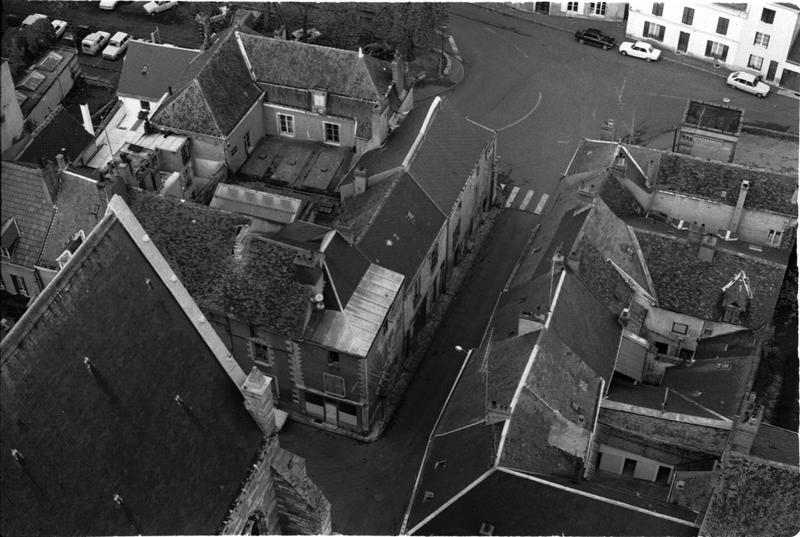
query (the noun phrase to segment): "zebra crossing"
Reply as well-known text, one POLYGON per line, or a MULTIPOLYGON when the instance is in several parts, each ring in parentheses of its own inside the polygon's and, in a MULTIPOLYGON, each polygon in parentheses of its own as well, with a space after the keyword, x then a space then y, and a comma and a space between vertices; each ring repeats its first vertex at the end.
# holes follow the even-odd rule
MULTIPOLYGON (((532 203, 537 192, 531 188, 524 191, 519 186, 513 186, 507 196, 505 203, 505 208, 531 212, 539 216, 543 211, 545 206, 549 198, 549 194, 542 194, 536 203, 532 203)), ((506 184, 500 184, 505 193, 509 187, 506 184)))

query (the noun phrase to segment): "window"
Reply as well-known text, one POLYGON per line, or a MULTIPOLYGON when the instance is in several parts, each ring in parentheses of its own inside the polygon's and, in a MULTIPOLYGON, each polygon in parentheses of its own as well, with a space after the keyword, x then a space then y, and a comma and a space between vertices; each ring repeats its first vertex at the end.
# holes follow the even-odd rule
POLYGON ((607 6, 607 2, 591 2, 590 5, 590 14, 599 16, 603 16, 606 14, 607 6))
POLYGON ((690 25, 693 23, 693 19, 695 10, 693 8, 685 7, 684 7, 682 19, 683 24, 690 25))
POLYGON ((723 61, 726 59, 729 47, 709 40, 707 43, 705 54, 706 57, 714 58, 723 61))
POLYGON ((653 3, 652 10, 652 14, 657 16, 661 16, 663 15, 663 11, 664 3, 662 2, 655 2, 657 3, 653 3))
POLYGON ((338 124, 324 122, 325 138, 325 143, 332 143, 336 144, 340 143, 340 138, 339 131, 340 133, 340 128, 338 124))
POLYGON ((763 8, 761 16, 761 21, 768 24, 773 24, 775 16, 775 11, 767 8, 763 8))
POLYGON ((183 164, 187 164, 190 159, 190 153, 188 140, 181 148, 181 156, 183 164))
POLYGON ((633 476, 635 472, 637 461, 632 459, 625 458, 624 461, 622 474, 628 476, 633 476))
POLYGON ((0 279, 0 291, 6 291, 5 281, 1 278, 0 279))
POLYGON ((430 262, 430 269, 433 273, 435 271, 438 264, 438 243, 434 248, 431 253, 430 262))
POLYGON ((421 289, 420 280, 421 276, 418 276, 415 280, 413 285, 413 289, 414 303, 415 304, 419 301, 421 293, 420 287, 421 289))
POLYGON ((267 367, 271 367, 272 363, 270 349, 268 346, 261 342, 251 340, 252 357, 255 363, 267 367))
POLYGON ((748 67, 760 71, 762 67, 764 59, 765 58, 754 55, 750 55, 748 62, 748 67))
POLYGON ((569 1, 571 2, 567 2, 567 11, 573 12, 577 12, 578 10, 578 2, 576 1, 569 1))
POLYGON ((149 111, 150 109, 150 102, 145 100, 140 100, 140 109, 149 111))
POLYGON ((728 30, 729 20, 723 17, 719 17, 717 25, 716 32, 721 35, 726 35, 728 30))
POLYGON ((232 156, 236 155, 238 151, 238 147, 237 145, 233 145, 231 148, 230 152, 231 156, 232 156))
POLYGON ((339 353, 335 351, 329 351, 328 354, 328 366, 338 366, 340 357, 339 358, 339 353))
POLYGON ((665 33, 665 27, 657 24, 648 22, 646 21, 644 24, 644 37, 654 39, 662 43, 665 33))
POLYGON ((686 335, 688 332, 688 325, 686 324, 674 322, 672 326, 672 332, 677 334, 686 335))
POLYGON ((244 145, 247 150, 251 150, 252 148, 251 140, 250 135, 250 131, 247 131, 244 136, 244 145))
POLYGON ((0 255, 2 255, 2 257, 10 258, 11 256, 9 249, 5 248, 0 248, 0 255))
POLYGON ((279 132, 285 135, 294 136, 295 133, 294 128, 293 116, 288 115, 284 114, 278 114, 279 128, 279 132))
POLYGON ((345 385, 343 377, 327 373, 323 373, 324 392, 341 397, 344 397, 345 393, 345 385))
POLYGON ((754 41, 754 45, 761 46, 767 48, 769 44, 770 36, 766 34, 760 32, 756 32, 754 41))
POLYGON ((774 247, 780 246, 781 239, 782 235, 782 232, 777 230, 769 230, 768 235, 768 245, 774 247))
POLYGON ((11 275, 11 279, 17 294, 26 297, 30 297, 29 292, 25 282, 24 278, 17 275, 11 275))

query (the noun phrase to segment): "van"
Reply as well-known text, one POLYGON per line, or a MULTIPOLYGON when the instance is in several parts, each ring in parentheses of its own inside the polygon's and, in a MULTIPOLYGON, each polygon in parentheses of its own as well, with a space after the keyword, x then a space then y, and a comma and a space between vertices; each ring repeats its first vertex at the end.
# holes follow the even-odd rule
POLYGON ((116 32, 109 42, 107 47, 103 51, 102 55, 104 59, 115 60, 124 53, 127 48, 130 37, 129 34, 122 32, 116 32))
POLYGON ((86 54, 91 55, 96 55, 108 41, 111 35, 107 32, 99 31, 88 35, 81 41, 81 51, 86 54))

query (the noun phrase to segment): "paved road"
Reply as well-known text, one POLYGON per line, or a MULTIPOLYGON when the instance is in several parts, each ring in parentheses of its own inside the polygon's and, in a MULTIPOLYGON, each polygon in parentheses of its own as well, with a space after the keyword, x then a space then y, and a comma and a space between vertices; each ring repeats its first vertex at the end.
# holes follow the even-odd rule
POLYGON ((762 100, 730 90, 718 76, 667 62, 649 64, 576 43, 569 34, 523 21, 515 20, 471 5, 456 5, 449 26, 465 61, 466 79, 446 95, 473 120, 499 130, 499 150, 508 197, 508 209, 499 217, 471 277, 454 303, 386 434, 374 444, 362 444, 291 422, 281 437, 282 445, 307 458, 309 473, 332 503, 334 531, 346 534, 397 534, 432 426, 464 358, 452 346, 477 346, 496 300, 534 226, 546 211, 549 200, 578 143, 584 137, 598 137, 603 120, 614 117, 623 128, 635 129, 640 137, 652 136, 677 125, 689 97, 718 102, 728 96, 731 105, 746 108, 746 120, 781 125, 791 121, 797 131, 798 101, 775 96, 762 100))

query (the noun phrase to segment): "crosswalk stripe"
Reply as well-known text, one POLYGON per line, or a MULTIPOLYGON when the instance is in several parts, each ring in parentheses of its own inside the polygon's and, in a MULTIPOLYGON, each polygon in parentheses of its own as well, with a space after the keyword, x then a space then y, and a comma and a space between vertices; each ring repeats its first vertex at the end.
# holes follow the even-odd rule
POLYGON ((520 210, 525 210, 527 206, 532 198, 535 192, 534 190, 528 190, 528 191, 519 207, 520 210))
POLYGON ((549 195, 548 194, 544 194, 540 200, 534 211, 534 214, 539 215, 542 211, 549 197, 549 195))
POLYGON ((514 200, 520 189, 518 186, 514 186, 512 190, 506 203, 506 208, 510 207, 514 200))

